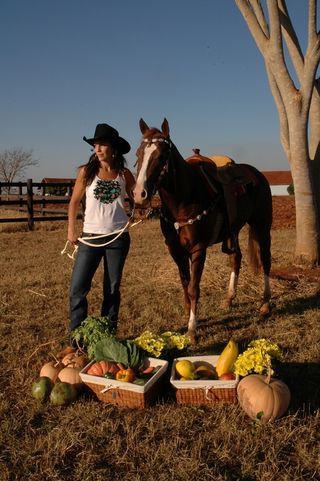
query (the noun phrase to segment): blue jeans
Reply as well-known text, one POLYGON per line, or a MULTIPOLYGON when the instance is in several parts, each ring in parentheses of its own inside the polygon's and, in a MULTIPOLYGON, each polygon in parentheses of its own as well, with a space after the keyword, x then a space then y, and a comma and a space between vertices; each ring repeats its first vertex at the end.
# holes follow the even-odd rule
MULTIPOLYGON (((90 247, 80 242, 72 274, 70 290, 70 332, 79 326, 88 314, 88 307, 87 296, 91 287, 93 277, 99 265, 102 258, 104 263, 103 293, 103 301, 101 309, 101 316, 108 316, 110 320, 112 328, 116 330, 120 303, 120 285, 123 269, 130 245, 130 237, 128 232, 125 232, 117 239, 105 247, 90 247)), ((113 238, 110 236, 90 241, 90 243, 101 244, 109 241, 113 238)), ((83 233, 83 237, 88 236, 88 234, 83 233)))

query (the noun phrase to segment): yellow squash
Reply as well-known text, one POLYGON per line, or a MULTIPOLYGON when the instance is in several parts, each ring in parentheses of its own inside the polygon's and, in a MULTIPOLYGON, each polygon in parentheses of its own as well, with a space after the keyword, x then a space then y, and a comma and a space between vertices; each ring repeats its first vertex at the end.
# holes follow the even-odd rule
POLYGON ((231 339, 225 347, 218 359, 216 367, 216 371, 219 377, 223 374, 232 370, 232 368, 238 356, 239 352, 237 343, 233 340, 231 339))

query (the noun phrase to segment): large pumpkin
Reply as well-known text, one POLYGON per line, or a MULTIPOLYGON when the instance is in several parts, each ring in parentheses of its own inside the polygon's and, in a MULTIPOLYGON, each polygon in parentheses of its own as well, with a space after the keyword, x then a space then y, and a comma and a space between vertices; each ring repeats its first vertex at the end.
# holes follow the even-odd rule
POLYGON ((262 422, 267 422, 272 421, 282 416, 288 409, 291 397, 289 388, 285 383, 279 380, 256 374, 252 374, 243 378, 239 383, 237 387, 237 392, 239 403, 248 416, 253 419, 260 418, 262 422))
POLYGON ((99 376, 103 376, 107 373, 111 373, 115 375, 120 369, 120 367, 114 362, 102 360, 96 362, 91 365, 87 371, 87 374, 92 375, 99 376))

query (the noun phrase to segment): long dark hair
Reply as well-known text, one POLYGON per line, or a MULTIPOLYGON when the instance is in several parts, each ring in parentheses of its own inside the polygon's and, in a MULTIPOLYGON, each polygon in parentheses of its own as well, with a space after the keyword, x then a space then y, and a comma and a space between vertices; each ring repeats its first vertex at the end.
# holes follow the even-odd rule
MULTIPOLYGON (((80 168, 84 167, 84 177, 85 185, 87 186, 91 184, 95 177, 98 173, 100 168, 100 162, 96 154, 94 152, 90 157, 87 163, 80 166, 80 168)), ((124 156, 114 149, 113 151, 112 164, 113 167, 118 173, 124 170, 126 163, 124 156)))

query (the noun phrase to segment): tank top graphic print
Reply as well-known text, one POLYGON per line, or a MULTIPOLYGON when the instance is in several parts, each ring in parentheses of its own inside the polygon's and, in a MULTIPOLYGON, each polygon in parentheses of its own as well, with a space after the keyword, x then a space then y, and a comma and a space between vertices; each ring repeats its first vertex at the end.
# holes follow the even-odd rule
POLYGON ((121 188, 119 180, 108 180, 98 179, 96 183, 96 187, 94 188, 93 192, 95 199, 100 200, 101 203, 107 204, 112 203, 121 193, 121 188))

